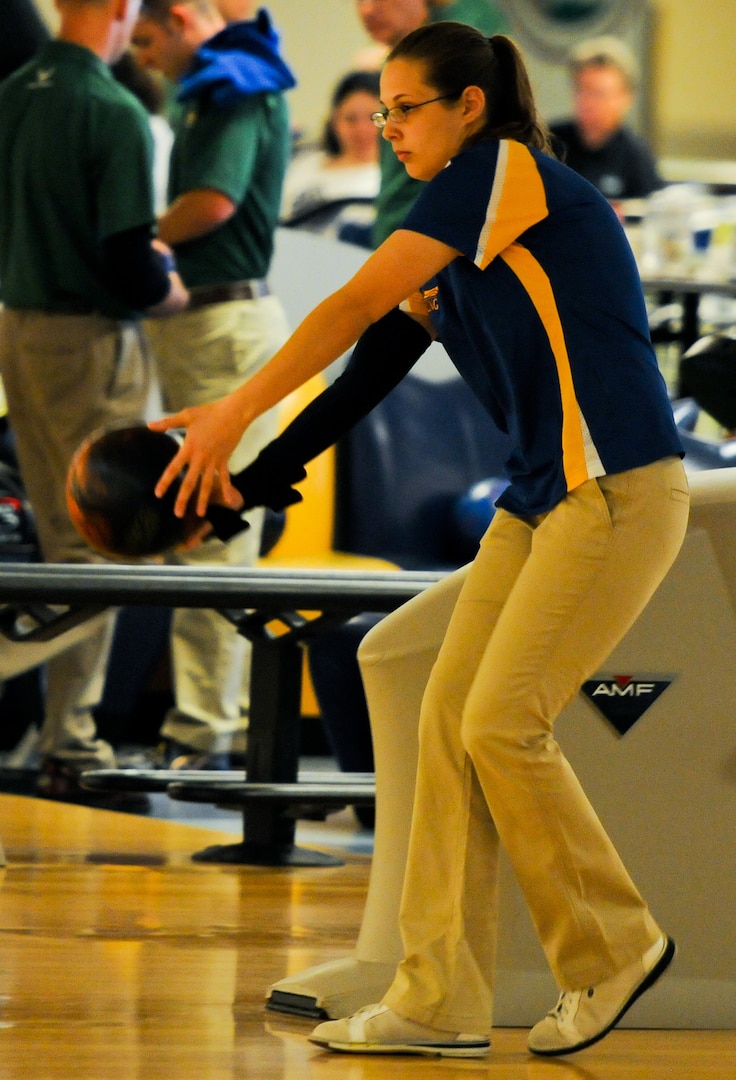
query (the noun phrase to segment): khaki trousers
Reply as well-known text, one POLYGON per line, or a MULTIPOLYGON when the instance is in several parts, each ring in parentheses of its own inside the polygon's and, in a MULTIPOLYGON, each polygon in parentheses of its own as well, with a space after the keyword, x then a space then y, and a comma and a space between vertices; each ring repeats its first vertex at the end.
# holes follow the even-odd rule
MULTIPOLYGON (((273 297, 211 305, 147 324, 155 352, 163 404, 170 411, 217 400, 241 385, 271 358, 288 336, 287 321, 280 302, 273 297)), ((250 686, 250 643, 218 612, 206 609, 176 609, 173 615, 171 640, 175 706, 166 717, 161 734, 200 751, 214 753, 244 749, 250 686)), ((175 555, 170 561, 183 565, 218 565, 253 566, 259 555, 263 510, 256 510, 247 515, 251 528, 226 544, 212 538, 184 555, 175 555)), ((230 460, 232 471, 243 469, 276 434, 277 414, 273 409, 249 427, 230 460)))
MULTIPOLYGON (((466 577, 426 689, 421 712, 416 793, 400 917, 404 957, 384 1001, 403 1016, 446 1030, 484 1032, 491 1028, 496 934, 497 862, 500 842, 508 852, 554 975, 563 989, 594 985, 641 955, 660 933, 554 738, 554 720, 636 620, 674 560, 686 532, 689 498, 682 463, 675 458, 648 466, 583 484, 546 515, 524 520, 499 510, 466 577)), ((380 642, 422 635, 413 617, 432 601, 426 594, 380 623, 367 637, 360 653, 390 659, 380 642)), ((376 682, 377 664, 367 682, 376 682)))
MULTIPOLYGON (((78 444, 94 430, 115 422, 136 423, 142 419, 149 390, 149 360, 145 338, 138 322, 118 322, 99 315, 55 315, 37 311, 7 309, 0 313, 0 365, 20 469, 33 509, 42 555, 47 562, 81 563, 105 561, 90 550, 73 527, 66 508, 65 483, 69 464, 78 444)), ((112 748, 97 736, 91 709, 100 702, 114 623, 114 612, 105 619, 95 620, 88 637, 47 662, 45 718, 38 749, 41 756, 69 760, 81 767, 107 767, 115 764, 112 748)))

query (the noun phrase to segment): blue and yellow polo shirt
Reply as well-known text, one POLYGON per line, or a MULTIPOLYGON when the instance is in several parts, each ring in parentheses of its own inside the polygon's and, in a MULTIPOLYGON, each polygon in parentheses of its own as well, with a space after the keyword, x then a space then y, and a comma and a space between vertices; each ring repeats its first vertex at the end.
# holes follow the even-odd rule
POLYGON ((500 428, 510 435, 514 448, 508 466, 511 483, 498 503, 515 514, 534 515, 550 510, 570 491, 591 478, 628 470, 682 452, 664 382, 656 364, 637 268, 627 240, 613 210, 593 186, 558 161, 512 140, 489 140, 464 150, 426 186, 401 227, 441 240, 462 253, 410 302, 429 313, 453 362, 500 428))

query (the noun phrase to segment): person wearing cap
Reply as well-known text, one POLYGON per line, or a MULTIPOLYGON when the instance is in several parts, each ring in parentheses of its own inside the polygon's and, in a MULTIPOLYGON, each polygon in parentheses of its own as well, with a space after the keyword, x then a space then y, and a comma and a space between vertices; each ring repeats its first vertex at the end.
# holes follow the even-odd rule
POLYGON ((651 150, 643 139, 626 126, 625 120, 634 102, 640 77, 636 59, 625 43, 614 37, 601 37, 581 42, 570 54, 568 63, 573 89, 574 118, 550 124, 557 153, 566 164, 588 180, 613 204, 628 199, 646 197, 664 185, 651 150))

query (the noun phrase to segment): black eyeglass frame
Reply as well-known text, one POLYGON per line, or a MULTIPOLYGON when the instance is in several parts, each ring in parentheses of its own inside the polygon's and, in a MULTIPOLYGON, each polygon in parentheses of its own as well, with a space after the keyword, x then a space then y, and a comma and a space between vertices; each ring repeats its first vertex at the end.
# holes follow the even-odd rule
POLYGON ((378 111, 371 114, 371 120, 378 129, 383 129, 389 120, 394 123, 400 124, 405 122, 410 112, 423 106, 432 103, 445 100, 455 100, 455 95, 442 95, 423 102, 412 105, 398 105, 384 111, 378 111))

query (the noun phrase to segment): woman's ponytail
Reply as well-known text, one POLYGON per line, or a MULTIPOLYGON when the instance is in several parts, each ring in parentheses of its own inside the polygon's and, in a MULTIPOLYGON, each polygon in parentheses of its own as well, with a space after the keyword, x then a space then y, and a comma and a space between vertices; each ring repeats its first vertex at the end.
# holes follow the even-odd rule
POLYGON ((482 136, 492 135, 499 138, 512 138, 547 153, 552 153, 548 129, 539 116, 529 78, 522 55, 513 41, 504 35, 496 35, 489 40, 496 59, 497 73, 494 90, 488 102, 488 120, 482 136))

